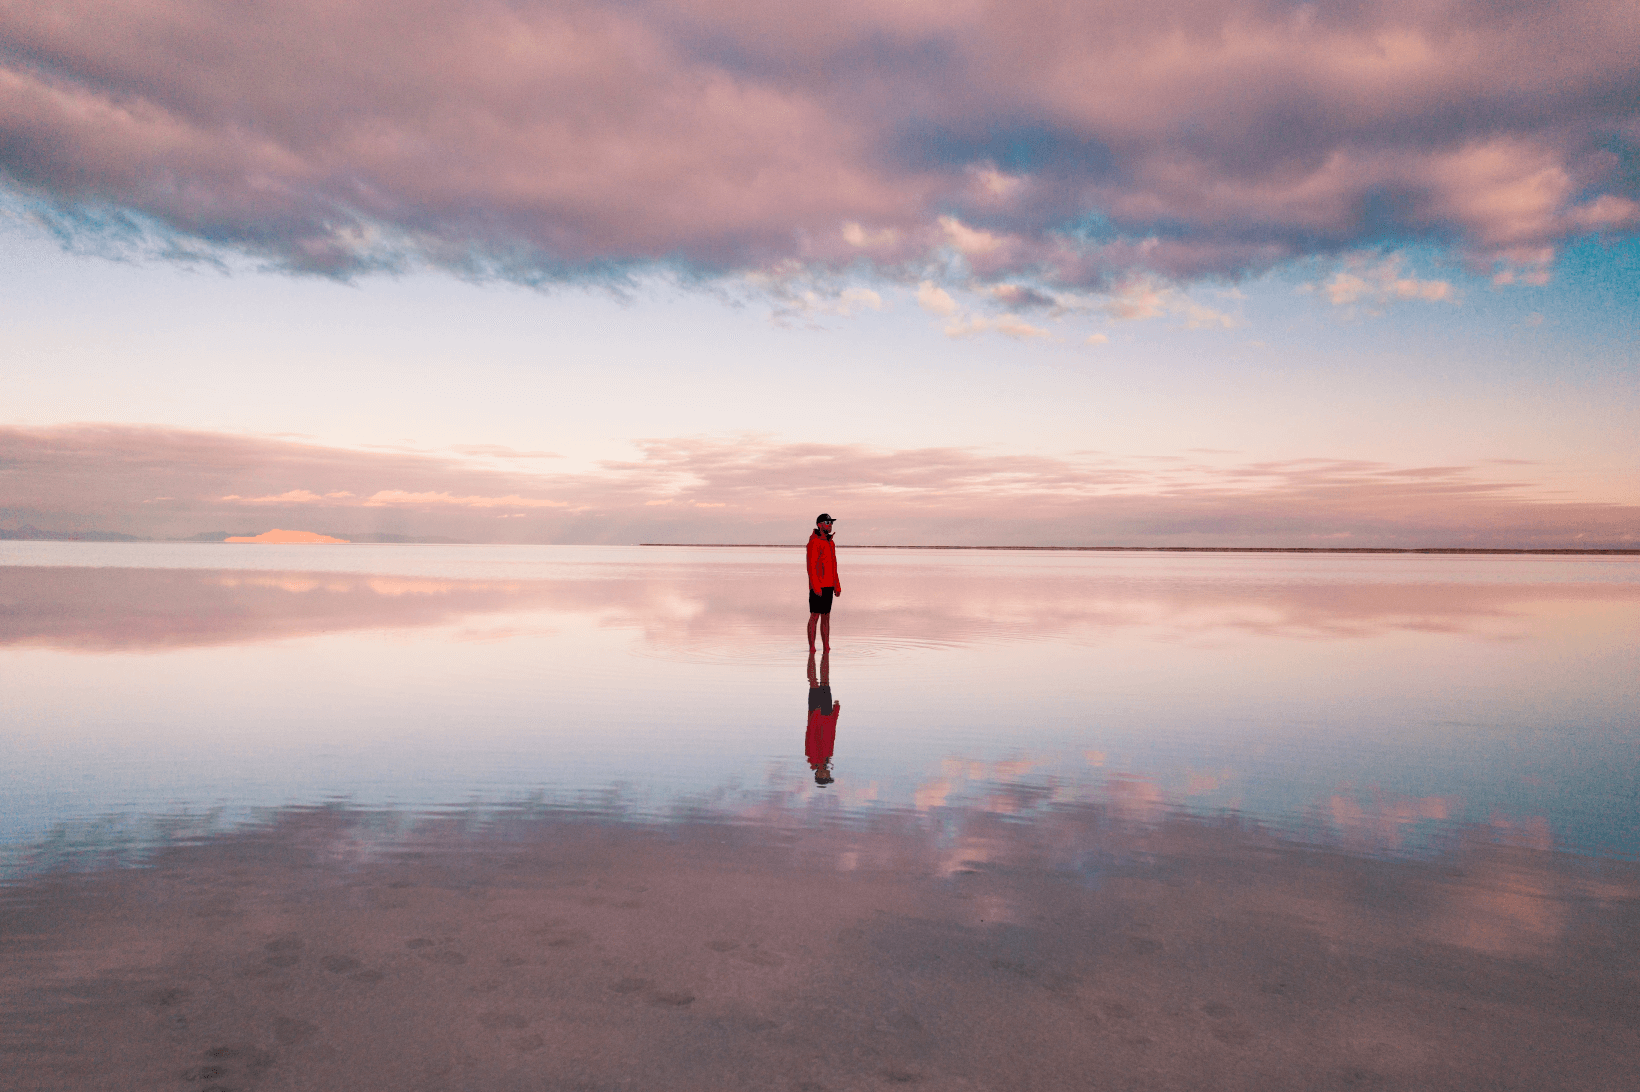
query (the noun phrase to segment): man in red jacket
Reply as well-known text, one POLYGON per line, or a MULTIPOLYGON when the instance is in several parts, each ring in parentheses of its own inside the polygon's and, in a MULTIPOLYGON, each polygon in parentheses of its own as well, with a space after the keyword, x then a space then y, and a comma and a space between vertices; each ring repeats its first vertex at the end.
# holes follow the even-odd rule
POLYGON ((829 514, 823 513, 816 518, 816 528, 807 543, 807 567, 809 582, 809 603, 811 615, 808 626, 808 639, 811 653, 814 652, 817 626, 825 649, 829 651, 829 618, 833 597, 842 594, 832 533, 833 519, 829 514))

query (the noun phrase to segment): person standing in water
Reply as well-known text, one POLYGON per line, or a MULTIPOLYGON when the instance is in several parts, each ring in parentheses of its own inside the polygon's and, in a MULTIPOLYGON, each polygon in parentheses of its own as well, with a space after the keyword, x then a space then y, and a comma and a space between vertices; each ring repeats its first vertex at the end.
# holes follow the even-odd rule
POLYGON ((840 712, 840 702, 834 701, 829 684, 829 652, 821 656, 818 677, 812 649, 807 666, 809 686, 808 695, 808 716, 805 737, 805 753, 817 786, 832 784, 831 762, 834 750, 837 720, 840 712))
POLYGON ((829 617, 834 596, 840 597, 841 588, 832 533, 833 519, 829 514, 823 513, 817 517, 815 529, 807 543, 807 569, 808 573, 810 618, 808 625, 808 641, 811 654, 815 651, 816 632, 818 628, 824 649, 829 652, 829 617))

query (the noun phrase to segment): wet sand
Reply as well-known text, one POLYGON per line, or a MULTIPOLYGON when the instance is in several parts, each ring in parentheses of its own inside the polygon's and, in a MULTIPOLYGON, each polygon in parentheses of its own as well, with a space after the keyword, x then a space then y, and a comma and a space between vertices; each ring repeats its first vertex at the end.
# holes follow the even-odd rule
POLYGON ((346 1090, 861 1089, 1634 1089, 1640 1083, 1640 872, 1630 863, 1575 858, 1474 834, 1431 860, 1383 860, 1286 842, 1261 831, 1179 817, 1133 823, 1107 807, 1051 808, 1032 823, 990 812, 891 815, 847 826, 788 809, 733 823, 704 816, 663 825, 527 809, 420 821, 331 809, 288 812, 266 827, 162 851, 146 867, 41 875, 0 891, 0 1004, 6 1089, 346 1090))

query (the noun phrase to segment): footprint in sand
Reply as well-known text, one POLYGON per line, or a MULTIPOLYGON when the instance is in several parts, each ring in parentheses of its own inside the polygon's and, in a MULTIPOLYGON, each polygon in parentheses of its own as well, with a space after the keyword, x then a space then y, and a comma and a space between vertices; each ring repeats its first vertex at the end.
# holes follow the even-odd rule
POLYGON ((264 960, 266 964, 276 967, 288 967, 297 964, 300 960, 299 950, 304 947, 304 941, 296 934, 287 934, 269 941, 263 945, 264 950, 270 953, 264 960))
POLYGON ((546 941, 547 948, 559 949, 576 947, 586 943, 591 936, 583 931, 564 932, 552 937, 546 941))
POLYGON ((421 957, 430 962, 448 965, 457 965, 464 964, 468 958, 462 953, 447 948, 426 953, 421 957))
POLYGON ((192 1067, 184 1071, 181 1076, 183 1080, 192 1082, 201 1081, 214 1081, 227 1075, 228 1071, 225 1067, 217 1065, 202 1065, 192 1067))
POLYGON ((307 1021, 286 1017, 276 1017, 273 1023, 275 1039, 282 1045, 293 1045, 311 1037, 318 1029, 317 1025, 307 1021))
POLYGON ((252 1045, 224 1045, 211 1048, 204 1052, 204 1056, 212 1065, 199 1069, 214 1068, 229 1072, 238 1071, 255 1078, 275 1063, 275 1055, 270 1051, 252 1045))
POLYGON ((415 938, 405 942, 406 949, 418 951, 423 959, 435 963, 453 965, 466 963, 466 955, 450 949, 442 949, 435 951, 427 951, 437 946, 437 942, 428 938, 415 938))
POLYGON ((150 1004, 157 1007, 168 1007, 187 1000, 190 995, 188 990, 178 987, 172 987, 155 990, 146 997, 146 1001, 150 1004))
POLYGON ((362 965, 360 961, 352 957, 332 955, 321 958, 321 966, 327 971, 338 974, 344 974, 359 969, 362 965))
POLYGON ((648 999, 652 1005, 667 1007, 685 1007, 691 1004, 695 999, 695 995, 686 991, 658 991, 650 995, 648 999))

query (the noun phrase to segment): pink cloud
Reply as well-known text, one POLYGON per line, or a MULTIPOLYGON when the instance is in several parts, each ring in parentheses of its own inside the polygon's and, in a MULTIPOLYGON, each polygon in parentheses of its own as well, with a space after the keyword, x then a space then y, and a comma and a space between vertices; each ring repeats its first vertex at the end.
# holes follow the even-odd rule
MULTIPOLYGON (((1419 300, 1427 302, 1446 302, 1454 300, 1454 290, 1450 282, 1443 280, 1422 280, 1403 275, 1399 258, 1394 256, 1380 260, 1364 260, 1359 257, 1347 262, 1326 283, 1319 286, 1321 293, 1335 306, 1348 306, 1360 303, 1381 304, 1394 300, 1419 300)), ((1313 290, 1318 286, 1306 285, 1305 290, 1313 290)))
POLYGON ((456 496, 446 491, 426 491, 416 492, 394 489, 378 491, 360 503, 365 507, 406 506, 411 507, 446 506, 481 508, 560 508, 569 506, 566 501, 522 497, 516 494, 501 496, 456 496))
POLYGON ((341 275, 419 263, 525 281, 606 275, 673 261, 708 272, 841 268, 862 259, 888 274, 923 280, 931 259, 954 259, 980 278, 1094 286, 1140 271, 1176 278, 1260 268, 1296 256, 1418 237, 1451 243, 1478 265, 1532 283, 1567 239, 1640 227, 1640 197, 1613 147, 1640 132, 1640 25, 1622 0, 1513 7, 1468 0, 1434 6, 1391 0, 1321 7, 1224 0, 1067 6, 1054 0, 990 4, 747 3, 742 0, 476 3, 267 0, 252 9, 168 0, 69 1, 0 11, 0 168, 14 193, 70 236, 122 247, 146 223, 166 253, 205 254, 224 246, 294 269, 341 275))
POLYGON ((1633 547, 1640 545, 1640 505, 1559 500, 1517 465, 1498 477, 1501 464, 1409 467, 1376 462, 1320 459, 1235 463, 1103 455, 1010 455, 965 448, 880 449, 864 445, 783 443, 759 439, 670 438, 641 441, 638 457, 580 473, 529 473, 428 454, 337 449, 287 440, 111 425, 81 425, 44 429, 0 428, 0 527, 114 531, 152 537, 185 537, 206 531, 259 532, 274 521, 351 539, 370 533, 421 534, 475 541, 574 542, 684 541, 777 542, 800 540, 818 510, 840 514, 842 539, 849 543, 1026 545, 1633 547), (146 503, 161 482, 173 500, 161 507, 146 503))
POLYGON ((220 499, 226 502, 234 502, 247 505, 302 505, 344 501, 353 498, 352 492, 340 491, 321 495, 305 489, 292 489, 280 494, 246 498, 233 493, 220 499))

